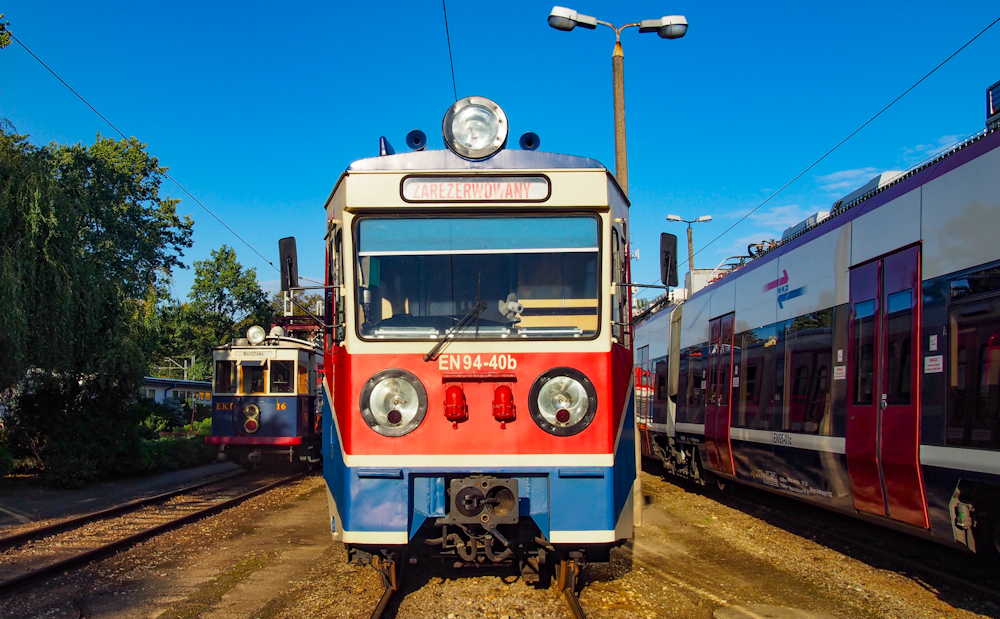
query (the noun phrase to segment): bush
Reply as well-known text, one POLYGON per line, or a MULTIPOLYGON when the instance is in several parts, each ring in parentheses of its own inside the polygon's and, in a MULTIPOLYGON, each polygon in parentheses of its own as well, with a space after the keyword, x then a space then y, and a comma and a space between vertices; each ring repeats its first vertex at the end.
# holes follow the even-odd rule
POLYGON ((141 471, 136 471, 145 474, 153 474, 161 472, 177 470, 214 462, 216 458, 216 447, 205 444, 203 436, 196 435, 189 437, 165 437, 152 440, 143 441, 142 446, 141 471))
POLYGON ((4 442, 0 442, 0 477, 4 477, 10 474, 14 469, 14 462, 13 458, 4 442))

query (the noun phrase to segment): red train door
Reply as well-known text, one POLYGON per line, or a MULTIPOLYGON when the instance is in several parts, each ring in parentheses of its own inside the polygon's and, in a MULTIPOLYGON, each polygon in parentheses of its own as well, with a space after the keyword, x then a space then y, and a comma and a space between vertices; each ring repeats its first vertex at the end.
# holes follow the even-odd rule
POLYGON ((713 320, 710 324, 710 354, 708 366, 708 386, 706 408, 705 431, 710 467, 714 470, 732 475, 734 468, 730 441, 731 385, 733 350, 733 330, 734 314, 730 314, 713 320))
POLYGON ((920 247, 911 247, 853 269, 850 276, 851 318, 849 361, 849 389, 846 451, 855 509, 927 528, 928 524, 919 460, 919 371, 917 349, 919 338, 920 296, 920 247))

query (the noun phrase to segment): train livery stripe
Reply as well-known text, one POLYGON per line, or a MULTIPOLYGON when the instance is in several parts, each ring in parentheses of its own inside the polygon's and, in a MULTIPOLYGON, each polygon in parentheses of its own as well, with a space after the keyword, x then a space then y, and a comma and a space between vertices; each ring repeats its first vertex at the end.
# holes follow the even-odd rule
POLYGON ((705 432, 703 424, 679 423, 675 423, 675 432, 679 433, 698 434, 704 435, 705 432))
POLYGON ((842 437, 836 437, 756 430, 741 428, 730 428, 730 439, 764 444, 768 444, 809 450, 842 454, 846 454, 846 439, 842 437))
POLYGON ((549 541, 554 544, 571 543, 585 544, 592 543, 612 543, 616 541, 616 534, 615 530, 594 530, 572 531, 558 531, 554 530, 550 532, 549 541))
POLYGON ((1000 453, 994 451, 924 445, 920 446, 920 461, 922 465, 1000 475, 1000 453))
POLYGON ((612 467, 614 458, 613 454, 488 454, 466 455, 408 455, 396 456, 376 455, 342 455, 347 467, 352 468, 362 467, 393 468, 467 468, 526 467, 550 467, 556 460, 563 467, 612 467))

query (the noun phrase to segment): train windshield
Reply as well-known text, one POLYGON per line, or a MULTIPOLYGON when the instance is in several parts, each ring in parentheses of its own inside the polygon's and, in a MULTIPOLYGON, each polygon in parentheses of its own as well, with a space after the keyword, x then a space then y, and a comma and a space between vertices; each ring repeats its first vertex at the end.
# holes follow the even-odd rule
POLYGON ((597 335, 599 310, 599 219, 595 216, 459 217, 404 218, 396 217, 365 217, 355 227, 357 255, 356 268, 359 336, 366 339, 440 339, 450 335, 457 339, 506 338, 563 339, 590 338, 597 335), (479 302, 485 305, 478 314, 474 311, 479 302), (465 326, 455 327, 465 319, 465 326))

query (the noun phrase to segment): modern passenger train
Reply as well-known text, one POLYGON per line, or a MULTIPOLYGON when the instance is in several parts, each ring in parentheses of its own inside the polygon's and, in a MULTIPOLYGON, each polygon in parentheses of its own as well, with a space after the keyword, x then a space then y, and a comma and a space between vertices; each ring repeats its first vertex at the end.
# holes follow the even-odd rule
POLYGON ((276 324, 268 333, 260 326, 252 326, 244 338, 238 338, 229 344, 215 348, 213 354, 212 433, 206 439, 207 444, 218 446, 220 458, 253 467, 265 458, 304 464, 310 468, 320 465, 321 416, 317 403, 322 365, 322 346, 312 341, 286 336, 284 328, 276 324))
POLYGON ((433 557, 465 563, 519 563, 527 580, 545 580, 554 563, 569 571, 584 561, 607 561, 609 550, 632 536, 637 461, 634 434, 628 245, 628 200, 614 178, 594 159, 538 152, 538 136, 526 132, 518 149, 507 148, 508 122, 503 110, 489 98, 469 97, 454 103, 443 120, 444 150, 424 150, 427 136, 415 130, 406 139, 413 152, 397 154, 383 137, 378 157, 356 161, 341 175, 326 203, 327 285, 326 381, 322 446, 333 537, 345 543, 352 559, 384 565, 405 554, 412 561, 433 557))
POLYGON ((987 128, 910 172, 882 175, 799 230, 793 230, 777 246, 692 295, 684 304, 659 312, 636 329, 636 348, 642 392, 651 396, 638 404, 642 450, 682 475, 744 482, 977 552, 1000 550, 1000 147, 1000 85, 987 90, 987 128))

